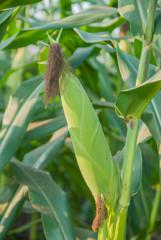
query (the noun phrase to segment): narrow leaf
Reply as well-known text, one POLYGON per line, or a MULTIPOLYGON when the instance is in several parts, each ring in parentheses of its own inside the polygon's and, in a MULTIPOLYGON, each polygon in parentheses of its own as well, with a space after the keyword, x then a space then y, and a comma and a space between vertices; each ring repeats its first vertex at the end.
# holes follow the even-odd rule
POLYGON ((65 194, 56 184, 48 173, 43 171, 34 169, 16 160, 12 160, 12 166, 15 173, 16 177, 20 184, 29 186, 29 193, 31 201, 32 206, 38 211, 45 215, 49 216, 53 220, 60 232, 59 236, 61 236, 60 240, 75 240, 73 231, 70 210, 68 203, 67 198, 65 194))
POLYGON ((6 9, 9 8, 14 8, 12 7, 27 5, 36 3, 41 1, 43 0, 20 0, 14 1, 16 0, 11 0, 5 1, 7 0, 1 0, 0 6, 0 10, 6 9))
POLYGON ((85 26, 102 20, 117 13, 117 9, 103 6, 91 6, 91 7, 77 14, 55 21, 45 22, 31 22, 26 19, 26 20, 33 28, 31 29, 47 29, 45 30, 52 29, 59 29, 63 28, 64 29, 68 29, 76 27, 85 26))
POLYGON ((30 122, 34 108, 37 102, 37 99, 39 95, 43 90, 44 83, 43 82, 42 76, 38 76, 38 77, 33 78, 21 84, 20 86, 15 93, 10 99, 6 110, 3 118, 2 129, 0 133, 0 171, 2 171, 19 146, 19 144, 24 135, 29 122, 30 122))
MULTIPOLYGON (((64 130, 63 133, 57 139, 52 141, 52 140, 31 151, 24 156, 23 161, 23 162, 29 166, 33 166, 35 168, 39 169, 43 169, 49 165, 52 160, 56 157, 62 148, 64 144, 65 137, 67 136, 68 132, 68 131, 64 133, 64 130)), ((62 129, 61 130, 62 132, 62 129)))
POLYGON ((31 141, 35 139, 40 139, 47 136, 51 135, 52 133, 60 128, 65 126, 66 124, 66 120, 64 116, 61 116, 56 118, 43 121, 36 123, 35 122, 30 124, 27 132, 26 133, 25 138, 24 136, 23 142, 26 142, 31 141))
POLYGON ((118 9, 121 15, 125 18, 130 22, 131 30, 134 36, 140 35, 144 33, 145 31, 146 24, 147 18, 147 11, 149 4, 149 0, 135 1, 137 0, 119 0, 118 3, 118 9), (136 20, 137 18, 137 22, 136 20))

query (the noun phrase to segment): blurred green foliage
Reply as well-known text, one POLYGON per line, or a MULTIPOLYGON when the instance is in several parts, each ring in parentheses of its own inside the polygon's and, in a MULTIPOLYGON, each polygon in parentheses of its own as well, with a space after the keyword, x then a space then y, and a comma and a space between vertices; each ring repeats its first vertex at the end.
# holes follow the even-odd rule
MULTIPOLYGON (((31 0, 0 2, 0 28, 1 32, 0 41, 0 124, 1 128, 0 139, 0 239, 28 239, 33 240, 50 239, 53 233, 58 240, 65 239, 74 239, 76 235, 80 240, 91 239, 97 239, 97 235, 91 231, 91 226, 95 213, 95 203, 91 193, 86 184, 76 161, 70 136, 68 132, 61 102, 60 96, 57 96, 53 104, 46 108, 43 102, 44 87, 43 76, 49 47, 43 43, 49 44, 47 33, 56 39, 59 29, 63 28, 60 42, 65 54, 78 77, 96 111, 100 121, 111 152, 121 169, 123 149, 125 144, 127 130, 125 121, 116 114, 115 107, 115 101, 120 91, 133 87, 136 79, 142 43, 142 26, 140 20, 133 16, 129 18, 126 14, 122 16, 121 8, 127 1, 119 1, 119 10, 117 0, 93 0, 89 1, 75 0, 43 0, 31 0), (67 216, 69 225, 65 225, 64 216, 61 216, 62 207, 67 216), (46 211, 52 213, 50 218, 46 218, 46 211), (22 185, 28 185, 30 191, 28 196, 28 189, 22 185), (139 28, 135 27, 135 22, 139 22, 139 28), (65 233, 59 231, 65 227, 65 233), (54 193, 57 197, 53 203, 54 193), (126 18, 131 22, 128 26, 126 18), (19 186, 15 178, 22 184, 19 186), (42 204, 45 209, 39 209, 42 204), (39 202, 43 194, 43 201, 39 202), (41 212, 41 216, 36 211, 41 212), (28 173, 32 173, 32 177, 28 173)), ((134 171, 134 184, 135 188, 129 209, 127 229, 127 239, 145 239, 149 226, 150 217, 156 192, 161 183, 161 170, 159 164, 159 154, 161 138, 161 113, 160 106, 161 94, 160 89, 142 114, 142 120, 140 124, 138 140, 139 151, 139 162, 134 166, 141 171, 134 171)), ((149 79, 160 70, 161 56, 160 31, 158 27, 160 22, 161 4, 158 0, 158 10, 156 18, 156 28, 155 35, 157 40, 154 42, 148 75, 149 79)), ((152 234, 154 239, 159 239, 161 226, 161 203, 159 207, 152 234)), ((144 0, 141 7, 145 10, 147 4, 144 0)), ((125 105, 127 100, 121 103, 125 105)), ((131 101, 135 101, 135 96, 131 101)), ((161 80, 160 76, 157 80, 161 80)))

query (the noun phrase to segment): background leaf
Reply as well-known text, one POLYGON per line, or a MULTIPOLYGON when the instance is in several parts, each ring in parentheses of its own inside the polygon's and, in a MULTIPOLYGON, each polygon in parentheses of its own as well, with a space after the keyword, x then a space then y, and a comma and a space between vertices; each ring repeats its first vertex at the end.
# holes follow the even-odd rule
POLYGON ((73 231, 71 218, 70 211, 66 196, 64 192, 59 188, 48 173, 43 171, 33 169, 30 167, 26 166, 18 161, 12 159, 12 165, 14 170, 16 174, 17 179, 20 183, 29 187, 30 192, 29 192, 32 205, 35 209, 43 214, 48 216, 52 219, 53 223, 56 227, 56 231, 54 231, 54 237, 61 236, 60 240, 61 239, 69 239, 74 240, 74 235, 73 231))
POLYGON ((0 170, 2 171, 6 165, 17 149, 20 142, 23 137, 29 122, 30 122, 35 105, 37 101, 37 98, 42 91, 43 91, 43 87, 42 76, 38 76, 33 79, 30 80, 23 83, 22 84, 15 93, 10 99, 8 106, 4 115, 3 120, 0 138, 0 170), (13 136, 12 138, 9 136, 13 136))
POLYGON ((46 29, 46 30, 50 29, 71 28, 83 26, 88 25, 92 23, 100 21, 107 17, 108 17, 117 13, 117 9, 103 6, 92 6, 89 8, 79 13, 57 21, 45 22, 47 23, 41 22, 38 23, 34 22, 27 22, 34 27, 31 29, 46 29))
POLYGON ((5 0, 2 0, 0 4, 0 10, 1 10, 14 7, 19 6, 31 4, 36 3, 42 1, 40 0, 21 0, 13 1, 15 0, 10 0, 6 2, 5 0))

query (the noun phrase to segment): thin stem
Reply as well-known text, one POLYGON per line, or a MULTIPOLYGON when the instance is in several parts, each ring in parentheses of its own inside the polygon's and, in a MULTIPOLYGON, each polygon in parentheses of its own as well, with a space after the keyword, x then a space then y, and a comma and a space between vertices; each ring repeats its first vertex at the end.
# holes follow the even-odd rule
MULTIPOLYGON (((153 231, 155 222, 157 215, 160 201, 161 193, 161 186, 159 183, 156 187, 156 193, 153 205, 151 214, 150 219, 149 227, 148 232, 151 233, 153 231)), ((150 234, 149 234, 146 239, 146 240, 150 240, 151 238, 150 234)))
POLYGON ((145 41, 142 50, 139 67, 138 72, 137 80, 136 82, 136 86, 139 85, 145 81, 146 81, 148 71, 149 61, 150 63, 151 49, 151 44, 150 44, 152 40, 153 36, 153 32, 154 18, 156 6, 157 0, 150 0, 149 7, 147 22, 145 33, 145 41))
POLYGON ((128 180, 130 180, 132 175, 133 163, 135 151, 137 137, 138 129, 138 119, 131 119, 129 123, 127 139, 126 138, 125 153, 123 166, 123 170, 122 189, 122 193, 120 201, 120 206, 121 205, 122 205, 121 203, 127 203, 128 205, 130 198, 130 189, 131 181, 128 180), (131 161, 129 160, 132 159, 131 161))
MULTIPOLYGON (((122 184, 122 189, 119 208, 119 216, 118 216, 116 228, 114 240, 124 240, 125 236, 126 226, 127 214, 128 208, 130 201, 130 192, 131 180, 133 165, 137 137, 138 131, 138 126, 139 120, 137 119, 133 119, 129 121, 129 125, 127 134, 127 138, 125 147, 125 151, 123 167, 122 184)), ((139 65, 138 74, 136 84, 136 86, 146 81, 147 75, 150 59, 151 51, 151 47, 149 44, 151 41, 153 36, 152 35, 156 5, 157 0, 150 0, 149 7, 148 17, 145 34, 145 42, 143 46, 141 57, 139 65), (148 29, 149 27, 150 25, 150 29, 148 29)))
POLYGON ((136 83, 136 87, 137 86, 144 82, 145 80, 146 82, 147 77, 149 64, 150 60, 151 52, 151 45, 147 45, 144 43, 142 50, 140 61, 138 72, 136 83))
MULTIPOLYGON (((30 240, 35 240, 37 237, 37 224, 33 224, 35 225, 31 225, 30 232, 30 240)), ((37 213, 33 213, 32 216, 31 222, 33 222, 37 221, 37 217, 38 217, 37 213)))
POLYGON ((123 166, 123 170, 122 177, 123 175, 122 184, 122 191, 120 200, 119 215, 116 228, 117 230, 115 234, 115 238, 113 239, 122 240, 123 240, 125 236, 126 227, 126 223, 128 207, 130 202, 130 194, 131 180, 133 165, 134 158, 136 145, 138 130, 138 126, 139 120, 137 119, 131 119, 129 122, 129 124, 126 142, 125 148, 124 161, 123 166))
POLYGON ((149 11, 148 15, 146 28, 145 35, 145 42, 148 44, 152 41, 153 31, 154 20, 155 12, 157 1, 158 0, 150 0, 149 7, 149 11))

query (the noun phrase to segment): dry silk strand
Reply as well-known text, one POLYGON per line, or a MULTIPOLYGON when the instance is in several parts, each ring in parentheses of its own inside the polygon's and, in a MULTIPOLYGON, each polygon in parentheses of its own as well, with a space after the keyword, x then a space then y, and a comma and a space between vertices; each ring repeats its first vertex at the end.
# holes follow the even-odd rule
POLYGON ((106 220, 107 218, 107 209, 105 205, 104 198, 103 200, 103 196, 102 194, 97 196, 96 207, 96 215, 94 220, 92 224, 92 228, 94 232, 97 232, 102 225, 105 218, 106 220))
POLYGON ((55 97, 58 95, 60 87, 59 79, 61 78, 63 74, 64 62, 64 58, 62 54, 61 46, 57 43, 53 43, 55 44, 50 45, 49 52, 47 60, 47 64, 46 67, 44 81, 45 79, 45 90, 44 101, 46 105, 50 100, 53 101, 54 101, 55 97))

